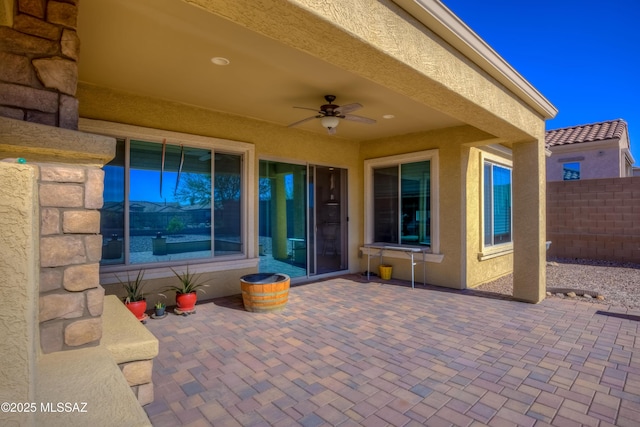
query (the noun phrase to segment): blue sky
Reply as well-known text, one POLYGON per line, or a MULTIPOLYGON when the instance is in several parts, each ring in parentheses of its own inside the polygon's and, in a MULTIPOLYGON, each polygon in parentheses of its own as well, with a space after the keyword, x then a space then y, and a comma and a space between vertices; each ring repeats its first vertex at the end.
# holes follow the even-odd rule
POLYGON ((555 119, 547 121, 547 130, 622 118, 628 123, 632 153, 636 161, 636 166, 640 165, 640 0, 441 0, 450 9, 551 102, 559 111, 555 119))

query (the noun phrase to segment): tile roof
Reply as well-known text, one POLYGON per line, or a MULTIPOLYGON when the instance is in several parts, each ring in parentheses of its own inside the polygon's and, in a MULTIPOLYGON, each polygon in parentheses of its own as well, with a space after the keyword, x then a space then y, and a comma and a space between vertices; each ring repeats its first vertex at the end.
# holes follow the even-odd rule
POLYGON ((612 139, 621 137, 627 128, 627 123, 621 119, 607 121, 558 129, 546 131, 545 143, 547 147, 586 142, 598 141, 612 139))

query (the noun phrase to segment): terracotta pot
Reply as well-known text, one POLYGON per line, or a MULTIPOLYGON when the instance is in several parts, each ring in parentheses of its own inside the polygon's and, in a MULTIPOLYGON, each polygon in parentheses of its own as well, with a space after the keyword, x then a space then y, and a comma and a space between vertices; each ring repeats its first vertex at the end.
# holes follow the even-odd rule
POLYGON ((126 307, 135 315, 138 320, 143 320, 145 316, 145 313, 147 306, 146 300, 140 300, 142 301, 137 301, 126 303, 125 304, 126 307))
POLYGON ((195 307, 197 300, 197 292, 192 292, 186 294, 176 293, 176 304, 178 309, 184 312, 193 311, 195 307))

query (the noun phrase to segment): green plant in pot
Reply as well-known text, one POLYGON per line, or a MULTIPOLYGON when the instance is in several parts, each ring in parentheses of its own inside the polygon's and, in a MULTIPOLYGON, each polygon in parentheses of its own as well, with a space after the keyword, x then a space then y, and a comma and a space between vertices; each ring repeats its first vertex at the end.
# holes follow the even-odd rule
POLYGON ((116 277, 123 287, 127 295, 123 299, 125 306, 135 315, 138 320, 144 320, 146 316, 145 313, 147 306, 146 300, 143 293, 143 289, 145 285, 144 279, 144 271, 140 270, 134 280, 131 279, 127 271, 127 280, 126 282, 122 280, 116 274, 116 277))
POLYGON ((176 291, 176 311, 180 313, 189 313, 194 311, 197 300, 197 291, 205 293, 206 292, 202 288, 210 286, 205 281, 203 282, 200 275, 193 273, 189 271, 189 266, 187 265, 186 270, 182 273, 178 273, 172 267, 171 270, 179 281, 179 285, 166 287, 165 291, 176 291))
POLYGON ((161 317, 165 315, 166 304, 160 301, 157 301, 155 304, 154 308, 155 310, 155 316, 157 317, 161 317))

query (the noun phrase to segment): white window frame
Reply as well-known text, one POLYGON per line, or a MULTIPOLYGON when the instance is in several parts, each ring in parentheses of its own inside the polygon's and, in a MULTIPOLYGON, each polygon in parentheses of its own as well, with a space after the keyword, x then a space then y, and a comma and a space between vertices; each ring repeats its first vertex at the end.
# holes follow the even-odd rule
POLYGON ((513 199, 513 164, 512 160, 486 151, 482 151, 480 157, 480 170, 481 174, 480 193, 480 228, 479 240, 480 248, 478 258, 482 260, 490 259, 498 256, 502 256, 513 252, 513 243, 514 239, 513 226, 513 207, 511 211, 511 242, 494 245, 486 246, 484 241, 485 229, 484 207, 485 205, 485 177, 484 166, 487 163, 510 169, 512 173, 512 201, 513 199))
MULTIPOLYGON (((255 146, 249 143, 162 130, 118 123, 81 118, 79 122, 79 130, 86 132, 104 135, 122 139, 137 139, 145 141, 162 143, 163 138, 172 144, 183 144, 193 147, 232 154, 241 155, 243 159, 242 172, 242 216, 241 220, 242 228, 242 245, 244 249, 242 254, 221 257, 217 259, 213 257, 209 260, 185 260, 185 264, 189 263, 190 269, 195 273, 222 271, 257 267, 259 261, 256 249, 256 191, 255 187, 256 175, 255 146)), ((113 272, 135 271, 140 270, 141 264, 125 265, 100 265, 101 284, 118 283, 113 272)), ((145 278, 150 279, 174 276, 169 266, 165 263, 155 263, 151 265, 144 264, 145 278)))
POLYGON ((436 149, 423 151, 370 159, 364 161, 364 199, 365 206, 364 215, 364 245, 377 243, 373 241, 374 231, 373 223, 374 213, 373 181, 374 169, 385 167, 389 167, 396 166, 407 163, 414 163, 424 161, 430 161, 431 222, 431 237, 430 254, 426 255, 429 261, 437 262, 441 262, 442 256, 432 256, 440 254, 440 244, 439 203, 439 151, 436 149))

